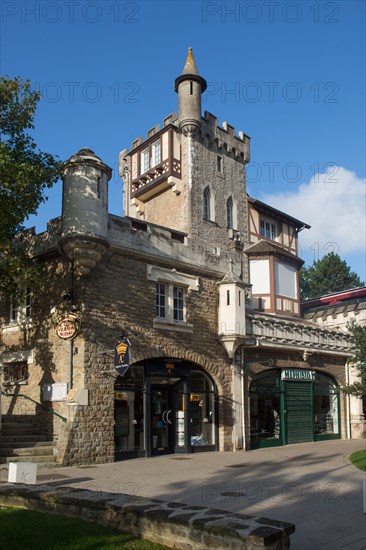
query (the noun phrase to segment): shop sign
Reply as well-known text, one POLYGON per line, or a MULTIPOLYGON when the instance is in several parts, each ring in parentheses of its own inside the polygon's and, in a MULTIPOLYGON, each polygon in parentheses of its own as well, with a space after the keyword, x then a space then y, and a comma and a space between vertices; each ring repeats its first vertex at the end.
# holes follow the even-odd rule
POLYGON ((56 333, 59 338, 66 340, 70 340, 76 337, 79 331, 80 327, 80 322, 79 318, 74 315, 66 315, 58 320, 56 328, 56 333))
POLYGON ((131 346, 130 342, 128 338, 124 337, 115 344, 114 353, 114 366, 120 376, 124 375, 130 365, 131 361, 131 354, 130 350, 131 346))
POLYGON ((123 392, 116 391, 114 394, 114 399, 118 401, 126 401, 127 399, 127 393, 123 392))
POLYGON ((199 394, 190 394, 190 401, 195 402, 199 402, 201 398, 199 394))
POLYGON ((305 370, 295 369, 284 369, 281 373, 281 379, 284 380, 308 381, 314 381, 316 377, 316 371, 305 370))

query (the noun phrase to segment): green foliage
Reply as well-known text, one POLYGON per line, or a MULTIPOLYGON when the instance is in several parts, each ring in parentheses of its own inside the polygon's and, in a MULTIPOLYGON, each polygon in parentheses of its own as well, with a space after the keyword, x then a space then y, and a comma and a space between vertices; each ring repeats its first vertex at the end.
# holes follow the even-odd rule
POLYGON ((326 294, 363 286, 364 284, 356 273, 352 271, 345 261, 341 259, 339 255, 332 252, 313 263, 309 268, 303 267, 300 272, 300 294, 302 300, 316 298, 326 294))
POLYGON ((27 256, 22 239, 14 239, 24 227, 23 222, 30 215, 35 214, 40 204, 45 200, 44 192, 58 181, 61 163, 50 154, 40 151, 29 132, 34 128, 33 122, 37 105, 40 99, 40 94, 32 89, 29 80, 24 81, 19 77, 12 79, 5 76, 0 78, 0 131, 1 135, 0 148, 0 294, 14 296, 17 281, 24 284, 31 284, 36 277, 37 270, 35 263, 27 256))
POLYGON ((45 514, 39 512, 14 508, 0 508, 1 527, 0 534, 0 548, 8 550, 120 550, 165 550, 163 546, 138 539, 131 535, 123 533, 115 529, 104 527, 99 525, 74 518, 45 514))
POLYGON ((362 450, 354 452, 350 456, 350 460, 352 464, 361 470, 362 470, 366 472, 366 450, 362 450))
POLYGON ((366 398, 366 325, 359 325, 354 323, 348 327, 351 334, 351 341, 353 345, 353 351, 354 353, 351 361, 354 365, 354 368, 358 370, 358 375, 359 377, 357 381, 343 388, 343 392, 361 398, 366 398))

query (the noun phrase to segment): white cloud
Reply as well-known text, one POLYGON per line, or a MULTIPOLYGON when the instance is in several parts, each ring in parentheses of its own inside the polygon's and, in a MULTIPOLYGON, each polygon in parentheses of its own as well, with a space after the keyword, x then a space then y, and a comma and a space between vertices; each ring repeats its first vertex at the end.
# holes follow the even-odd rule
POLYGON ((333 251, 338 253, 342 257, 346 254, 365 251, 365 230, 366 180, 358 178, 355 173, 342 167, 337 167, 336 171, 333 165, 324 173, 315 174, 308 183, 301 184, 296 191, 285 193, 265 194, 262 200, 268 204, 311 225, 311 229, 302 231, 300 235, 300 244, 302 248, 312 249, 315 243, 325 253, 333 251))

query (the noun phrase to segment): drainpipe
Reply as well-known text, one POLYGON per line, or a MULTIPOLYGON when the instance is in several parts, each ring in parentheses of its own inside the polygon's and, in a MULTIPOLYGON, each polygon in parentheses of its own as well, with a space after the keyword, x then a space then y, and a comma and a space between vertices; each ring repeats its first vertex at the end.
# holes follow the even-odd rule
MULTIPOLYGON (((244 387, 245 375, 245 371, 244 366, 242 366, 241 367, 240 371, 241 375, 241 403, 242 427, 242 431, 243 451, 246 451, 246 443, 245 424, 245 407, 244 402, 245 392, 244 387)), ((242 365, 243 365, 243 361, 241 361, 242 365)))
POLYGON ((68 374, 68 393, 73 387, 73 340, 69 340, 69 355, 68 374))
MULTIPOLYGON (((71 338, 69 341, 69 352, 68 371, 68 392, 73 388, 73 341, 71 338)), ((73 294, 74 292, 74 261, 72 260, 70 261, 69 276, 69 292, 71 296, 70 309, 72 309, 73 302, 74 298, 73 294)))
POLYGON ((241 393, 240 404, 241 424, 242 446, 242 451, 246 451, 245 423, 245 392, 244 387, 245 375, 244 354, 244 350, 241 346, 240 353, 240 365, 238 366, 235 361, 235 354, 234 357, 234 363, 233 361, 234 372, 238 369, 240 376, 241 393))

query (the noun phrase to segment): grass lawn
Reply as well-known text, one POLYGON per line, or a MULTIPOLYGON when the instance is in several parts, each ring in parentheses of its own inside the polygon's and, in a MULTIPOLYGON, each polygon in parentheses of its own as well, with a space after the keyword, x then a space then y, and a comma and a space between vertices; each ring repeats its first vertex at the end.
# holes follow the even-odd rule
POLYGON ((137 539, 131 535, 122 533, 117 530, 81 520, 62 516, 46 514, 18 508, 0 508, 0 549, 5 550, 112 550, 120 549, 131 550, 166 550, 164 546, 137 539))
POLYGON ((362 450, 355 452, 350 455, 350 460, 354 466, 364 471, 366 471, 366 450, 362 450))

